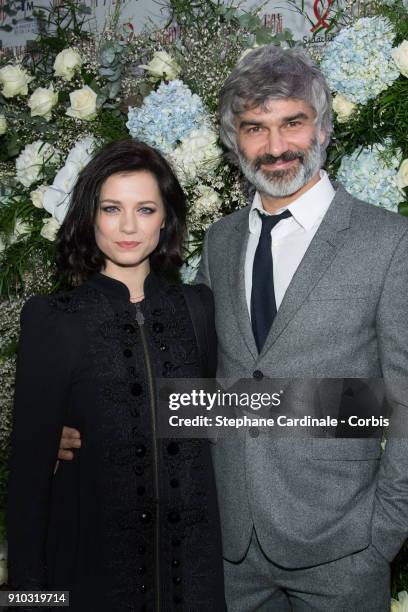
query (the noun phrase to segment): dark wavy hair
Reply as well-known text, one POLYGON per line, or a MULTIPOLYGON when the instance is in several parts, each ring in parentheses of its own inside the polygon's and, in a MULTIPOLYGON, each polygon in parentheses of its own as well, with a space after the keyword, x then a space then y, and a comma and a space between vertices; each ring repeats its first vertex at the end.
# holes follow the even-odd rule
POLYGON ((103 183, 114 174, 141 171, 148 171, 156 178, 165 209, 165 226, 161 231, 159 243, 150 256, 150 266, 157 274, 174 273, 182 264, 182 248, 185 235, 186 205, 185 195, 170 165, 158 151, 144 143, 128 139, 112 142, 100 149, 79 175, 73 191, 69 209, 58 233, 56 241, 57 268, 69 285, 83 282, 93 273, 103 269, 106 257, 97 246, 95 238, 95 220, 99 202, 99 197, 103 183))

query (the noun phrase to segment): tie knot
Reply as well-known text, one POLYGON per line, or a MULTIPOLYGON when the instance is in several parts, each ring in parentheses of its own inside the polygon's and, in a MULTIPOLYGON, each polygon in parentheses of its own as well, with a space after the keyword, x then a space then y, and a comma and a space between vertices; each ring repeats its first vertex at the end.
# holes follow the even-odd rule
POLYGON ((262 223, 262 229, 261 233, 264 234, 270 233, 272 230, 282 219, 292 217, 290 211, 286 210, 281 213, 277 215, 268 215, 262 214, 258 209, 258 213, 261 219, 262 223))

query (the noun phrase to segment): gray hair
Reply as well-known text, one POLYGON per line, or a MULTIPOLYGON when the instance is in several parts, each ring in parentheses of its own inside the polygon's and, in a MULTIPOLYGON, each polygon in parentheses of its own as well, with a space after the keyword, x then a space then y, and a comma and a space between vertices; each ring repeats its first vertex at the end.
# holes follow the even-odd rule
POLYGON ((220 93, 220 102, 219 107, 221 140, 231 152, 235 159, 238 148, 236 137, 236 120, 239 114, 247 110, 260 106, 265 108, 269 100, 274 99, 288 98, 301 100, 309 104, 316 113, 316 125, 325 132, 325 140, 322 146, 322 163, 324 162, 325 154, 332 130, 331 94, 323 75, 310 59, 306 57, 304 51, 286 49, 270 44, 253 50, 243 57, 235 67, 225 82, 220 93))

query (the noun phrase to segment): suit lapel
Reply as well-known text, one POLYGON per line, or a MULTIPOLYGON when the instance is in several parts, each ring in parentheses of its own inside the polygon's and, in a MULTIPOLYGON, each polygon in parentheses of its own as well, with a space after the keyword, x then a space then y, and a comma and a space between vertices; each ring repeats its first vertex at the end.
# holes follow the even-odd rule
POLYGON ((242 335, 249 350, 252 355, 254 360, 258 358, 258 352, 254 338, 246 301, 245 280, 245 259, 248 240, 249 236, 248 215, 244 215, 231 232, 227 255, 229 259, 229 295, 231 296, 232 308, 236 318, 242 335))
POLYGON ((286 292, 260 355, 260 358, 270 349, 284 330, 330 265, 346 236, 346 231, 350 224, 350 217, 352 205, 352 199, 343 188, 339 187, 333 200, 293 277, 286 292))

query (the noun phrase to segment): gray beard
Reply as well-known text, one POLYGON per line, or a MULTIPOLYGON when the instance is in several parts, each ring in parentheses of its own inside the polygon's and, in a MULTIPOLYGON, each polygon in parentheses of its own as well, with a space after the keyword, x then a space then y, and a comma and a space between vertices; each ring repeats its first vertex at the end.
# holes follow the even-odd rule
POLYGON ((242 172, 250 183, 262 194, 272 197, 278 198, 290 196, 296 193, 314 177, 320 169, 321 165, 321 147, 318 139, 313 139, 309 150, 297 152, 303 157, 299 161, 298 168, 286 170, 265 172, 261 168, 256 169, 255 164, 247 159, 239 149, 238 156, 242 172))

